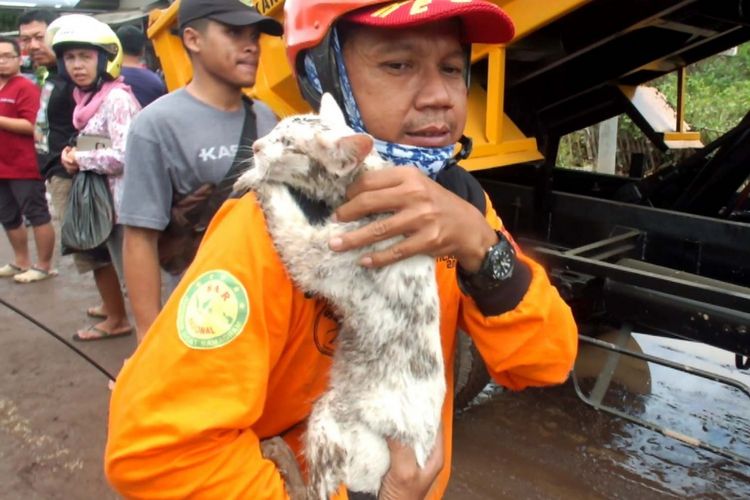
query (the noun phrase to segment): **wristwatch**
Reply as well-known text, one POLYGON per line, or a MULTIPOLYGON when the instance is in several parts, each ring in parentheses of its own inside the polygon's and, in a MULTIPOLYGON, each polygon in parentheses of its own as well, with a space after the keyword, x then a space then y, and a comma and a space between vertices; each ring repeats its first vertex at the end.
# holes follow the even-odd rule
POLYGON ((460 281, 466 285, 473 291, 485 291, 490 290, 502 285, 505 282, 513 275, 516 259, 515 251, 513 246, 501 232, 497 232, 499 242, 489 248, 483 260, 479 269, 476 273, 470 274, 463 271, 459 271, 460 281))

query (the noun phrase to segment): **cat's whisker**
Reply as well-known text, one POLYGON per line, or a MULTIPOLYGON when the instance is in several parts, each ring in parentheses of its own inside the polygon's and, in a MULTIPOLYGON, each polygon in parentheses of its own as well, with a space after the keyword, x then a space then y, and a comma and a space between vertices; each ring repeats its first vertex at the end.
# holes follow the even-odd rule
POLYGON ((255 162, 253 155, 253 151, 252 146, 240 146, 238 149, 238 157, 241 152, 245 154, 241 155, 247 158, 240 163, 244 166, 248 166, 243 170, 254 168, 255 162))

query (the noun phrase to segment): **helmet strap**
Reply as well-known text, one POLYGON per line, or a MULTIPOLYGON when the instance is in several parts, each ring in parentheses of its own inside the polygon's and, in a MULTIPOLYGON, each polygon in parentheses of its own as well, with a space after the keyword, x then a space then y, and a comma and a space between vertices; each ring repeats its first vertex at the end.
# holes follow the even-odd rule
POLYGON ((329 32, 319 44, 302 53, 298 59, 297 78, 300 89, 304 98, 315 110, 319 110, 322 93, 330 93, 338 103, 343 103, 343 92, 341 88, 339 73, 336 61, 333 43, 334 30, 329 30, 329 32), (311 65, 317 77, 317 82, 310 79, 306 65, 311 65))
POLYGON ((61 57, 58 57, 56 61, 57 69, 58 74, 63 77, 69 80, 69 76, 66 69, 64 62, 61 57))
POLYGON ((464 77, 466 85, 467 92, 469 91, 471 84, 471 56, 472 52, 471 48, 471 44, 464 44, 463 47, 465 60, 464 73, 464 77))
POLYGON ((108 56, 103 50, 99 49, 98 51, 97 72, 97 77, 98 75, 97 81, 103 79, 108 79, 109 76, 106 71, 109 60, 108 56))

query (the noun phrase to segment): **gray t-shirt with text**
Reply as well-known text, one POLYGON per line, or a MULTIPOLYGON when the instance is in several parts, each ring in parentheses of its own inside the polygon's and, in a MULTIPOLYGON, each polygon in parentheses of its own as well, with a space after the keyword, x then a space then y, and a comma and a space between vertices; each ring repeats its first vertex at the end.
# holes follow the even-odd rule
MULTIPOLYGON (((130 128, 126 147, 121 207, 118 216, 118 223, 126 225, 158 230, 163 230, 169 222, 173 193, 188 194, 206 183, 219 184, 229 170, 234 160, 244 122, 245 108, 232 112, 221 111, 196 99, 183 88, 156 100, 137 115, 130 128)), ((258 138, 266 135, 278 121, 267 105, 256 100, 253 105, 256 118, 258 138)))

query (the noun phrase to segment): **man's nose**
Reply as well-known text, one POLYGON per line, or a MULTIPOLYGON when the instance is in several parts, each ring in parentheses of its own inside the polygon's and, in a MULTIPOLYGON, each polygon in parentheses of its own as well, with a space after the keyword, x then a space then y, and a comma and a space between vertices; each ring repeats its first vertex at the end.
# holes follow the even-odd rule
POLYGON ((422 81, 421 90, 418 95, 417 104, 418 107, 428 107, 445 108, 452 107, 452 97, 448 85, 445 79, 445 75, 438 69, 427 70, 422 81))
POLYGON ((254 53, 258 53, 260 48, 259 46, 259 42, 256 40, 248 44, 244 49, 247 52, 254 53))

